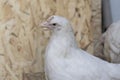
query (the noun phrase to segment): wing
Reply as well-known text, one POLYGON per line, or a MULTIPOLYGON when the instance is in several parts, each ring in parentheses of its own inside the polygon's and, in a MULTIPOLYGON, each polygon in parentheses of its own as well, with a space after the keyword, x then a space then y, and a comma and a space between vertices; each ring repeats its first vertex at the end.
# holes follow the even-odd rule
POLYGON ((82 80, 98 80, 102 78, 104 78, 104 80, 110 80, 108 76, 107 75, 109 69, 109 65, 108 62, 106 62, 100 59, 93 56, 86 52, 82 50, 76 49, 71 49, 71 50, 70 54, 72 54, 68 56, 68 59, 66 59, 66 64, 68 65, 65 70, 67 75, 68 74, 70 74, 68 75, 74 79, 79 80, 81 79, 82 80))

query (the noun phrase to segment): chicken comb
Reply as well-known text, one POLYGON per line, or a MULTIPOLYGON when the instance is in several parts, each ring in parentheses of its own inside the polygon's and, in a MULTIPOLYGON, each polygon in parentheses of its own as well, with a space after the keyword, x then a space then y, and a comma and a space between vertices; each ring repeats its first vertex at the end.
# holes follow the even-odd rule
POLYGON ((54 17, 55 16, 51 16, 51 17, 47 19, 47 22, 50 22, 54 17))

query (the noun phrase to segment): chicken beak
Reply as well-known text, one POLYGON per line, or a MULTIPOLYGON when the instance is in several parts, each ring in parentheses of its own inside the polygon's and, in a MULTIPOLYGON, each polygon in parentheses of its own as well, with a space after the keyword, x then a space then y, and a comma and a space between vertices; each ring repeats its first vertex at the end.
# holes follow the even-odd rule
POLYGON ((48 26, 48 22, 44 22, 40 24, 43 28, 44 27, 48 26))
POLYGON ((49 26, 49 23, 48 22, 44 22, 39 25, 44 29, 47 30, 49 26))

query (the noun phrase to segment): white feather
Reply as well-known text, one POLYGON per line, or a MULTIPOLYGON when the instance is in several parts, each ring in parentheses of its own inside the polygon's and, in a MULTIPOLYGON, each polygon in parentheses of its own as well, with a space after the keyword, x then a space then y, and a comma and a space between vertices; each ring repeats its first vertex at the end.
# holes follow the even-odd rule
POLYGON ((69 22, 65 18, 58 16, 54 16, 54 17, 49 23, 55 22, 59 24, 61 24, 61 29, 59 30, 56 29, 54 30, 53 31, 51 38, 46 50, 45 57, 45 72, 48 79, 49 80, 120 80, 120 64, 112 64, 104 61, 98 58, 93 56, 86 52, 78 48, 76 43, 73 31, 71 26, 69 22), (55 20, 59 20, 57 21, 55 20), (62 25, 61 23, 62 21, 62 25))
POLYGON ((105 44, 104 51, 105 55, 108 55, 109 53, 111 60, 111 62, 116 63, 120 63, 120 21, 117 22, 112 24, 105 33, 105 37, 104 46, 105 44))

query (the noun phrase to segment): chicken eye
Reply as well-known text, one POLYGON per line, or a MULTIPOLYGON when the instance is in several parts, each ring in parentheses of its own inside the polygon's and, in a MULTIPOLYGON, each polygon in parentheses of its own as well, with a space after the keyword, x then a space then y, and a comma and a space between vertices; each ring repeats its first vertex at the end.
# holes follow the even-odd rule
POLYGON ((54 26, 55 26, 58 24, 56 23, 51 24, 54 26))

